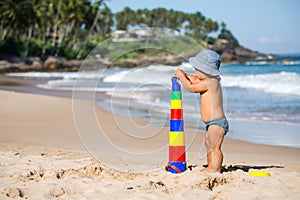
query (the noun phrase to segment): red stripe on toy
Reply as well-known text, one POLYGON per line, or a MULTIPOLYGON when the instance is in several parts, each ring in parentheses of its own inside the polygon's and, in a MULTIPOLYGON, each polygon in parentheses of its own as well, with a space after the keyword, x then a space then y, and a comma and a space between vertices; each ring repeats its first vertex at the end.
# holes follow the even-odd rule
POLYGON ((182 109, 171 109, 171 115, 170 113, 171 120, 177 120, 178 118, 178 120, 182 119, 182 109))
POLYGON ((172 162, 185 162, 185 146, 169 146, 169 161, 172 162))

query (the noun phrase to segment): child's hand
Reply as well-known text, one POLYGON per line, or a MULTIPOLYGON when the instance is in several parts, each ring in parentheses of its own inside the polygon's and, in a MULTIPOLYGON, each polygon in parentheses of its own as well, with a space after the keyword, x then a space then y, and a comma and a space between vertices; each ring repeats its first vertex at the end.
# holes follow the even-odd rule
POLYGON ((171 77, 174 78, 178 78, 178 80, 180 76, 185 74, 183 70, 179 68, 177 68, 175 74, 171 77))
POLYGON ((171 77, 171 81, 173 78, 179 78, 177 76, 179 75, 175 72, 171 77))
POLYGON ((185 74, 183 70, 179 68, 177 68, 175 73, 179 75, 184 75, 185 74))
POLYGON ((176 72, 171 76, 171 80, 174 78, 178 78, 176 72))

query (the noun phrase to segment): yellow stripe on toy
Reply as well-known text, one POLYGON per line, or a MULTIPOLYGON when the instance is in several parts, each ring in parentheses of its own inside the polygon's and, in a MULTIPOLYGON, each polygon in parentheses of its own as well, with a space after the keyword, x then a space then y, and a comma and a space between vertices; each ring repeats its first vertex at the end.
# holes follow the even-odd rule
POLYGON ((181 100, 171 100, 171 109, 181 109, 182 108, 182 104, 181 100))
POLYGON ((184 132, 169 132, 169 145, 172 146, 184 146, 184 132))
POLYGON ((249 171, 249 175, 252 176, 262 176, 269 177, 270 175, 270 173, 269 172, 261 171, 249 171))

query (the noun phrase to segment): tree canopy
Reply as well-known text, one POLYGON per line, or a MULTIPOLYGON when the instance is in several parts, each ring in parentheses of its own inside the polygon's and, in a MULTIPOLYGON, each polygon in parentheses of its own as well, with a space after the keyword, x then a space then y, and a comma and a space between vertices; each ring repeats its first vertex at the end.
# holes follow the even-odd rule
POLYGON ((226 27, 225 23, 221 23, 221 30, 218 22, 204 16, 201 12, 189 13, 162 8, 133 10, 128 7, 126 7, 121 11, 114 14, 107 5, 105 0, 20 0, 16 1, 10 0, 0 0, 0 55, 29 56, 60 56, 68 58, 83 58, 92 48, 111 35, 114 30, 125 30, 136 27, 158 27, 167 28, 180 31, 182 34, 187 35, 199 41, 211 41, 211 34, 220 32, 218 38, 225 39, 235 46, 238 45, 238 41, 226 27))

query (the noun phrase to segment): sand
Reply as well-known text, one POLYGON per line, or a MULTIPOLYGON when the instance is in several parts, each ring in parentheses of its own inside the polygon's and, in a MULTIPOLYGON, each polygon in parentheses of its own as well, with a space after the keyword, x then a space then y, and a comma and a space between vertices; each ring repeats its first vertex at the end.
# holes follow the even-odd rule
MULTIPOLYGON (((226 138, 223 145, 223 151, 225 155, 223 173, 201 173, 200 169, 206 164, 203 146, 203 134, 197 134, 186 132, 188 146, 187 151, 187 161, 189 168, 183 174, 171 174, 163 170, 168 161, 167 147, 168 143, 168 128, 149 126, 147 120, 114 115, 96 106, 94 102, 83 100, 76 101, 84 108, 93 109, 94 116, 102 130, 96 132, 92 126, 90 132, 81 132, 87 128, 83 126, 95 120, 82 117, 87 120, 80 126, 74 118, 82 113, 74 113, 74 102, 69 98, 63 98, 32 94, 7 91, 1 90, 0 95, 1 102, 0 107, 0 199, 147 199, 290 199, 300 199, 300 149, 275 146, 253 144, 226 138), (258 177, 250 176, 248 172, 253 170, 270 172, 270 177, 258 177), (143 130, 145 134, 157 133, 148 137, 144 141, 138 137, 137 131, 143 130), (114 145, 108 144, 100 133, 104 133, 114 145), (141 150, 144 154, 138 155, 141 150)), ((255 129, 252 123, 251 128, 255 129)))

